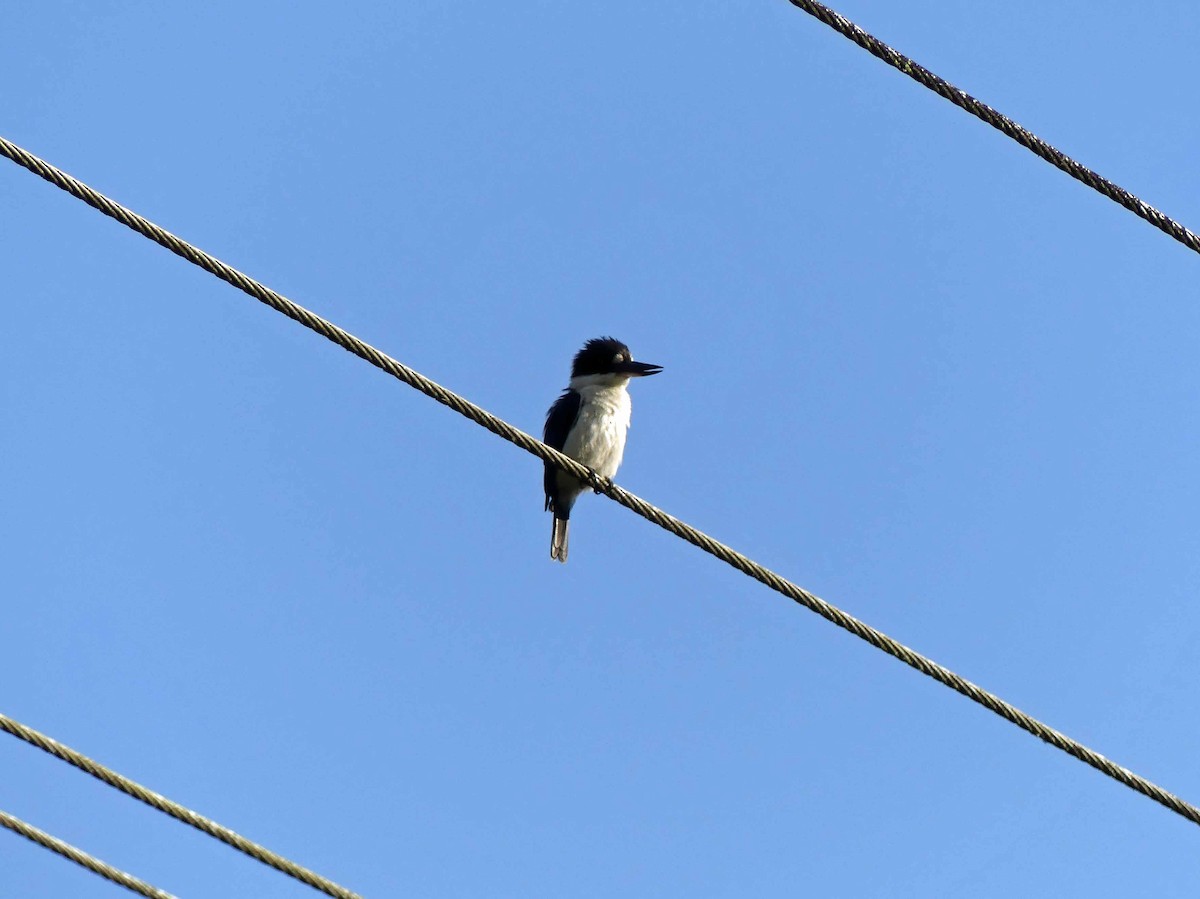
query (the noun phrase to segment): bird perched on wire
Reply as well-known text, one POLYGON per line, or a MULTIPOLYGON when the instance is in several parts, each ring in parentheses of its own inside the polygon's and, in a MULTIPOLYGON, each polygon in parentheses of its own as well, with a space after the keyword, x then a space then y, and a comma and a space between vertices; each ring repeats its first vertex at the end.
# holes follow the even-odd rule
MULTIPOLYGON (((631 414, 631 406, 627 385, 632 378, 652 375, 663 371, 661 366, 633 361, 629 348, 611 336, 589 340, 574 358, 568 387, 548 410, 543 439, 545 443, 609 479, 615 475, 622 460, 631 414)), ((567 559, 569 518, 573 506, 586 485, 547 461, 544 473, 545 509, 554 514, 550 557, 564 563, 567 559)))

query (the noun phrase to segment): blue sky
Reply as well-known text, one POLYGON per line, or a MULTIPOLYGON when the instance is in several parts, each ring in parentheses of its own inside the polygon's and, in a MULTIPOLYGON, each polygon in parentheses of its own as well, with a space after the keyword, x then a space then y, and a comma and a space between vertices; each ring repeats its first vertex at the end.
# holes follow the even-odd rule
MULTIPOLYGON (((666 372, 634 387, 634 423, 619 483, 1184 798, 1200 802, 1198 445, 1196 256, 784 3, 420 3, 98 4, 53 1, 8 9, 0 36, 3 135, 534 434, 585 338, 613 333, 666 372)), ((1200 873, 1196 827, 1036 740, 602 498, 580 499, 568 566, 552 564, 537 461, 6 162, 0 169, 7 342, 1 357, 3 712, 367 896, 1191 896, 1200 873)), ((1184 2, 995 5, 845 0, 838 11, 1187 225, 1200 223, 1192 92, 1200 13, 1184 2)), ((15 740, 0 740, 0 807, 182 897, 317 894, 15 740)), ((106 897, 123 891, 11 834, 0 834, 0 895, 106 897)))

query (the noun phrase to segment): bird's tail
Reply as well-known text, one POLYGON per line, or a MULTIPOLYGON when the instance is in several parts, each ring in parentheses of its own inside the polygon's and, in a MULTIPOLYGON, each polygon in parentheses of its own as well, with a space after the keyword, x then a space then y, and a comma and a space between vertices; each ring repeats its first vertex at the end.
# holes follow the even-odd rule
POLYGON ((563 563, 567 562, 568 548, 568 536, 569 520, 565 518, 560 518, 556 516, 553 521, 551 552, 551 558, 563 563))

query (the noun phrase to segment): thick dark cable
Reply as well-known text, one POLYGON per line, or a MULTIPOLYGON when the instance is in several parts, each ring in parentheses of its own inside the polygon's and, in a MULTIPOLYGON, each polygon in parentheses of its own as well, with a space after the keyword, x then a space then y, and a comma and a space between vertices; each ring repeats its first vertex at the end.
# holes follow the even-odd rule
POLYGON ((239 851, 336 899, 363 899, 359 895, 304 867, 299 865, 215 822, 141 785, 63 744, 5 715, 0 714, 0 729, 72 765, 120 791, 231 846, 239 851))
POLYGON ((936 75, 868 33, 835 11, 814 0, 787 0, 791 4, 819 20, 872 54, 929 89, 985 122, 1048 162, 1137 215, 1195 252, 1200 252, 1200 236, 1124 189, 1068 156, 1007 117, 936 75))
POLYGON ((1007 702, 878 631, 714 539, 635 496, 572 459, 377 350, 357 338, 102 195, 45 162, 0 137, 0 153, 122 223, 235 286, 393 376, 543 460, 576 477, 651 522, 667 530, 939 682, 961 694, 1053 746, 1069 754, 1193 822, 1200 825, 1200 809, 1192 805, 1028 715, 1007 702))
POLYGON ((173 895, 155 887, 102 861, 55 837, 5 812, 0 809, 0 825, 72 861, 90 871, 149 899, 177 899, 173 895))

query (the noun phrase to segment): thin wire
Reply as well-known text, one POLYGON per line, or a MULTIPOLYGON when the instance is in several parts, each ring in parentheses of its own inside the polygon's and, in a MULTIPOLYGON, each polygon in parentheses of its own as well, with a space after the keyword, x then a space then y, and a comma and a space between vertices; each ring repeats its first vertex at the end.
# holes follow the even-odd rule
POLYGON ((72 765, 120 791, 225 843, 251 857, 337 899, 363 899, 359 895, 281 856, 221 825, 141 785, 63 744, 5 715, 0 714, 0 729, 72 765))
POLYGON ((150 899, 177 899, 172 894, 157 888, 90 855, 75 847, 1 810, 0 811, 0 825, 74 862, 98 875, 150 899))
POLYGON ((1200 252, 1200 236, 1124 189, 1068 156, 996 110, 931 72, 870 34, 832 9, 814 0, 787 0, 791 4, 822 22, 894 68, 1000 131, 1041 158, 1135 214, 1195 252, 1200 252))
POLYGON ((644 518, 683 539, 955 691, 1046 742, 1196 824, 1200 824, 1200 809, 1030 716, 1005 701, 880 632, 716 540, 623 489, 579 463, 379 351, 354 336, 93 190, 60 170, 0 137, 0 153, 115 219, 238 288, 542 460, 547 461, 644 518))

